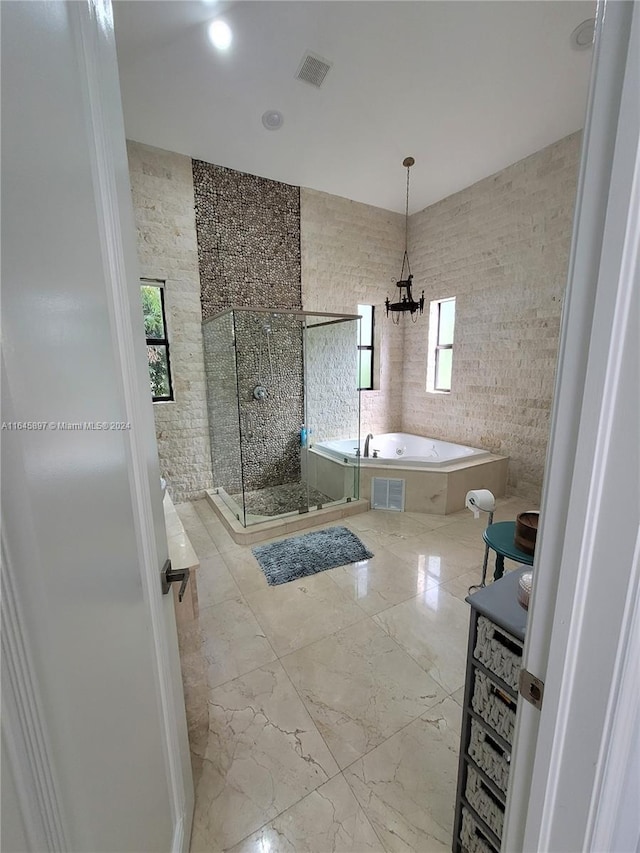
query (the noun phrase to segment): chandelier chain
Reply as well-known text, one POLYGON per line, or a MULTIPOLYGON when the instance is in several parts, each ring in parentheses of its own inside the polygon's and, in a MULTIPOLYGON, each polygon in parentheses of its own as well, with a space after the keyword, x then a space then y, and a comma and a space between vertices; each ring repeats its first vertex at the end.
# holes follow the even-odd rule
POLYGON ((408 252, 408 219, 409 197, 410 167, 407 167, 407 177, 406 196, 405 219, 405 252, 409 253, 408 252))
POLYGON ((412 281, 413 277, 411 272, 408 251, 409 207, 410 179, 410 167, 414 165, 415 161, 413 157, 406 157, 403 162, 403 166, 407 168, 407 175, 405 209, 405 244, 400 277, 396 284, 400 290, 400 294, 396 302, 392 302, 388 297, 385 301, 387 316, 391 313, 392 321, 396 326, 400 321, 400 316, 410 312, 412 322, 416 322, 419 315, 423 314, 424 306, 424 289, 419 299, 414 298, 412 290, 412 281), (407 270, 407 275, 405 279, 405 266, 407 270))
POLYGON ((409 206, 409 194, 410 172, 411 163, 407 163, 407 176, 406 193, 405 216, 405 247, 402 266, 401 277, 404 277, 405 262, 407 267, 407 274, 411 276, 410 262, 408 252, 408 220, 409 216, 408 212, 409 206))

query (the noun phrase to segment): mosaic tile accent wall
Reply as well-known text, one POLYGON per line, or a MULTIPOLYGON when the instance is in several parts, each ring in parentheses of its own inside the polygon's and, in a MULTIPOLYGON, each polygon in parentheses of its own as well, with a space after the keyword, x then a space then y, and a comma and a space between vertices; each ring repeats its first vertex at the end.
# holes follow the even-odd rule
POLYGON ((193 160, 193 177, 203 320, 229 307, 301 308, 300 222, 300 189, 296 187, 200 161, 193 160))
MULTIPOLYGON (((301 309, 300 219, 300 188, 196 160, 192 161, 203 321, 230 307, 301 309)), ((303 420, 303 346, 300 319, 238 312, 234 314, 244 479, 245 489, 252 490, 300 481, 299 431, 303 420), (258 402, 252 392, 259 383, 267 389, 267 398, 258 402)), ((229 402, 223 388, 217 403, 218 388, 229 384, 227 357, 217 363, 205 357, 209 396, 209 422, 215 485, 225 485, 220 478, 232 481, 227 448, 232 437, 225 409, 229 402)))
POLYGON ((243 467, 245 490, 253 490, 301 481, 299 431, 304 419, 303 380, 303 338, 302 317, 235 311, 234 316, 243 467), (266 390, 266 397, 262 400, 255 399, 253 392, 258 385, 266 390))

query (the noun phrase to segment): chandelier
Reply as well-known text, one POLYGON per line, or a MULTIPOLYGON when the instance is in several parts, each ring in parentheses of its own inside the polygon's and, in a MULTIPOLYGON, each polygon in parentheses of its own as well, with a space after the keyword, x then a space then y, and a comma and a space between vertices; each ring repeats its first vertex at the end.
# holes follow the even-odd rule
POLYGON ((424 305, 424 290, 419 300, 414 300, 412 292, 412 281, 413 277, 411 273, 408 252, 408 221, 410 169, 415 163, 414 157, 406 157, 403 162, 403 166, 407 169, 406 206, 405 211, 405 246, 400 279, 395 284, 400 290, 400 299, 396 302, 391 303, 388 297, 385 302, 387 316, 391 313, 394 324, 399 324, 401 314, 409 313, 413 322, 417 321, 418 315, 423 313, 424 305), (405 266, 407 271, 407 277, 405 280, 405 266))

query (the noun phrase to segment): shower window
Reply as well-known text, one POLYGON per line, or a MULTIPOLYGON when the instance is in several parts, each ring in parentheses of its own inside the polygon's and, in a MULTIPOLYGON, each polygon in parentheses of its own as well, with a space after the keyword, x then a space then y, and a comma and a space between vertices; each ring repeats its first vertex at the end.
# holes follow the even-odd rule
POLYGON ((360 342, 358 346, 358 390, 373 390, 374 340, 374 306, 370 305, 359 304, 357 313, 362 317, 360 324, 360 342))
POLYGON ((141 279, 141 296, 145 328, 150 382, 153 402, 173 400, 173 394, 170 365, 169 346, 167 331, 164 298, 164 282, 153 280, 141 279))

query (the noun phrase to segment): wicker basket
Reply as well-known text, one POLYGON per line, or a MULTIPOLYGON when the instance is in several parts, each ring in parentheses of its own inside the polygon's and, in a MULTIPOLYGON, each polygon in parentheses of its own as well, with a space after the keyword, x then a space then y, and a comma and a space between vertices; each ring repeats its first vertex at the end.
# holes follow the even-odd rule
POLYGON ((473 656, 482 663, 491 671, 517 692, 519 673, 522 661, 522 644, 502 630, 484 616, 479 616, 477 624, 477 637, 473 656))
POLYGON ((496 796, 473 768, 469 767, 466 784, 465 795, 467 801, 497 836, 501 838, 504 821, 504 808, 496 796))
POLYGON ((474 720, 471 720, 471 734, 468 753, 475 762, 506 796, 508 787, 510 763, 510 754, 502 749, 495 739, 474 720))
POLYGON ((467 809, 462 808, 462 819, 460 835, 460 839, 464 850, 468 853, 497 853, 471 814, 467 809))
POLYGON ((515 725, 517 702, 498 687, 482 672, 475 670, 474 690, 472 700, 473 711, 484 720, 488 725, 511 744, 515 725))

